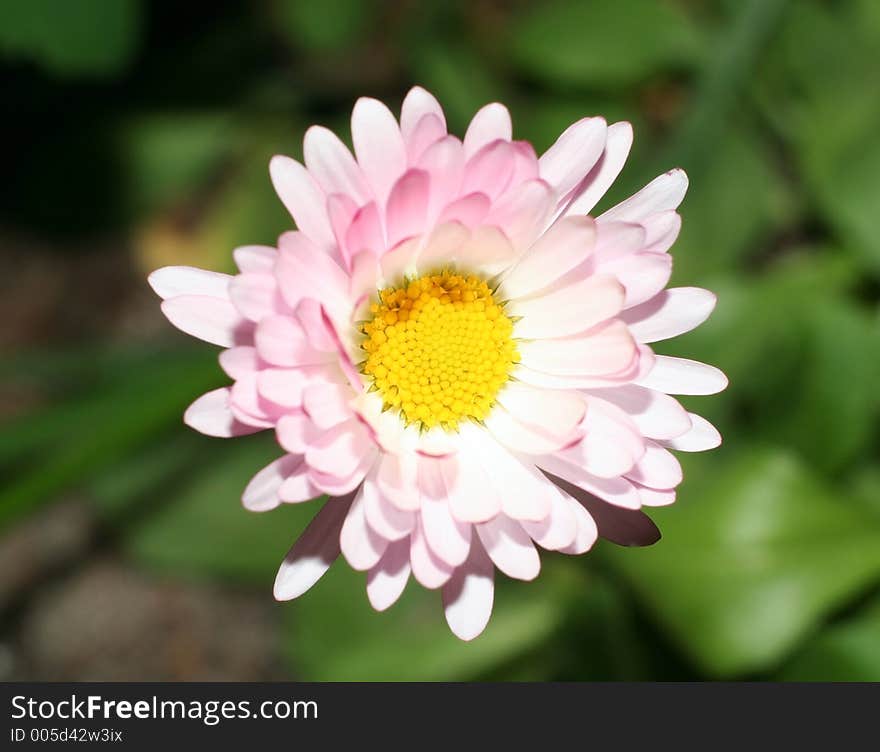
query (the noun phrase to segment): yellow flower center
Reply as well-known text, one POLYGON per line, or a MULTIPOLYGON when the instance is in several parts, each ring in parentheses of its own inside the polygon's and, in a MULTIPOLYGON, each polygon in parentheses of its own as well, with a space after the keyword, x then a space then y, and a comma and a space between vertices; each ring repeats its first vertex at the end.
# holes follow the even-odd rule
POLYGON ((475 276, 444 270, 435 274, 425 275, 400 286, 384 288, 370 308, 372 318, 360 327, 364 336, 362 347, 367 356, 361 367, 364 374, 373 379, 373 388, 381 393, 386 409, 398 409, 405 423, 419 423, 427 429, 438 425, 454 431, 462 420, 481 420, 486 417, 499 390, 506 381, 519 357, 512 335, 513 324, 496 301, 487 283, 475 276))

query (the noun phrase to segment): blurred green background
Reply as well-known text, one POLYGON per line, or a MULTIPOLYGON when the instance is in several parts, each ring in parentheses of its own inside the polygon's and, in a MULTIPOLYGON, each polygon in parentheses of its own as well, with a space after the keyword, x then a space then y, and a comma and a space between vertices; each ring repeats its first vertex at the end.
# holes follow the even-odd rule
POLYGON ((880 680, 880 231, 880 4, 874 0, 553 0, 549 2, 300 0, 194 3, 130 0, 33 0, 0 3, 0 59, 4 152, 0 207, 0 344, 0 679, 17 679, 583 680, 724 679, 880 680), (675 506, 654 513, 665 537, 653 548, 627 551, 602 541, 584 558, 548 555, 538 583, 499 582, 493 619, 482 637, 466 645, 449 635, 437 595, 410 584, 400 603, 383 615, 371 612, 362 576, 339 565, 297 603, 275 604, 270 593, 278 563, 315 508, 285 508, 262 516, 242 510, 238 497, 248 477, 278 454, 269 435, 226 442, 196 435, 181 424, 181 411, 197 394, 225 383, 213 348, 192 342, 165 322, 145 281, 147 271, 170 262, 228 269, 235 245, 272 242, 291 223, 268 182, 267 162, 274 152, 300 156, 303 131, 317 121, 347 136, 348 113, 358 95, 379 96, 395 108, 414 82, 435 92, 459 135, 478 106, 497 99, 510 105, 517 137, 531 139, 540 153, 568 123, 589 113, 633 122, 637 134, 632 157, 604 208, 672 165, 684 166, 691 177, 673 282, 713 288, 721 300, 711 322, 662 349, 720 365, 731 378, 727 393, 686 403, 718 424, 726 443, 712 454, 684 456, 686 478, 675 506))

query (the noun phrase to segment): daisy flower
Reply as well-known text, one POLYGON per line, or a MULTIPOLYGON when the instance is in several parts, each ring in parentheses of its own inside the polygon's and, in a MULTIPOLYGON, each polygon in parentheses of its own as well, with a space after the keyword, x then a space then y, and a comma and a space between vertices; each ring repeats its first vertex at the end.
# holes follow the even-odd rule
POLYGON ((531 581, 540 571, 539 549, 582 555, 601 536, 624 545, 651 545, 660 533, 641 508, 671 504, 683 475, 672 450, 699 451, 718 446, 721 436, 705 419, 686 411, 672 395, 712 394, 725 388, 727 378, 713 366, 653 353, 650 344, 689 331, 707 318, 715 304, 714 294, 698 288, 666 288, 673 262, 668 252, 680 229, 679 205, 688 186, 685 172, 673 169, 595 219, 589 214, 622 169, 632 142, 631 125, 590 116, 571 125, 540 158, 528 142, 513 140, 510 114, 502 104, 489 104, 475 114, 462 140, 448 133, 443 110, 432 95, 417 86, 404 98, 399 121, 382 102, 364 97, 355 104, 350 122, 354 154, 329 129, 313 125, 304 136, 304 165, 281 155, 270 160, 270 178, 298 228, 280 236, 277 247, 247 246, 234 249, 235 276, 185 267, 165 267, 149 276, 166 316, 178 329, 222 348, 219 363, 234 384, 200 396, 185 412, 185 423, 206 435, 230 437, 273 429, 284 454, 256 474, 243 493, 244 507, 256 511, 327 497, 282 564, 274 586, 277 599, 293 599, 312 587, 341 553, 353 569, 365 571, 368 600, 379 611, 395 603, 411 575, 425 588, 440 589, 448 625, 460 639, 472 639, 484 629, 492 612, 495 568, 512 578, 531 581))

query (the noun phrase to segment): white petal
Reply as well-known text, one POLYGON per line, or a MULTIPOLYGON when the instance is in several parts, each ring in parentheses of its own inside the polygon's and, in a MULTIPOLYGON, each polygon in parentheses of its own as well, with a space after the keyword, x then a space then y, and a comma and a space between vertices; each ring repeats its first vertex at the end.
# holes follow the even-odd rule
POLYGON ((228 299, 228 287, 231 279, 231 275, 214 272, 186 266, 170 266, 161 268, 151 273, 148 278, 148 282, 156 293, 164 300, 182 295, 195 296, 204 296, 228 299))
POLYGON ((689 431, 672 439, 660 442, 664 446, 675 450, 691 452, 697 452, 713 449, 720 445, 722 441, 722 437, 716 428, 704 418, 692 413, 688 413, 693 426, 689 431))
POLYGON ((228 299, 205 296, 183 295, 165 300, 161 305, 162 311, 172 324, 182 331, 207 342, 225 347, 231 347, 243 340, 252 329, 252 324, 244 319, 228 299))
POLYGON ((591 549, 598 537, 598 529, 595 521, 588 511, 578 502, 572 498, 566 496, 566 500, 576 519, 577 532, 572 543, 560 549, 560 552, 572 555, 580 555, 591 549))
POLYGON ((554 497, 550 513, 544 520, 538 522, 524 521, 522 524, 528 534, 542 547, 549 550, 560 550, 569 546, 575 541, 578 528, 577 519, 565 496, 560 494, 554 497))
POLYGON ((626 311, 621 317, 629 326, 631 332, 638 342, 649 343, 674 337, 694 329, 706 320, 714 309, 717 299, 710 291, 699 288, 686 287, 667 289, 648 301, 626 311))
POLYGON ((646 445, 645 453, 632 469, 627 473, 627 477, 641 484, 652 488, 663 489, 675 488, 682 481, 682 470, 680 464, 673 454, 656 443, 649 441, 646 445))
POLYGON ((478 636, 484 629, 491 615, 494 597, 494 573, 492 563, 478 540, 474 539, 470 555, 465 563, 456 569, 451 579, 443 588, 442 595, 446 618, 452 632, 462 640, 470 640, 478 636))
POLYGON ((388 608, 396 602, 404 590, 410 575, 409 548, 409 539, 404 539, 390 544, 380 560, 369 572, 367 580, 367 592, 370 603, 378 611, 382 611, 388 608))
POLYGON ((613 221, 640 222, 655 213, 676 209, 683 199, 688 187, 688 179, 686 173, 680 169, 674 169, 656 178, 634 195, 607 211, 599 218, 603 221, 613 221))
POLYGON ((485 425, 496 438, 511 449, 529 454, 545 454, 556 450, 571 442, 576 427, 583 417, 585 410, 584 402, 577 393, 569 391, 555 391, 539 389, 517 382, 509 382, 498 396, 499 407, 494 408, 485 421, 485 425))
POLYGON ((365 518, 369 526, 382 537, 390 541, 397 541, 408 536, 414 525, 414 516, 413 512, 402 510, 383 497, 375 482, 375 476, 372 475, 365 480, 363 492, 365 518))
POLYGON ((476 526, 480 539, 493 563, 503 572, 511 577, 522 580, 533 580, 540 572, 540 558, 529 535, 525 531, 520 523, 500 513, 493 519, 476 526))
POLYGON ((365 571, 376 565, 388 546, 388 541, 380 536, 371 529, 366 522, 363 497, 364 489, 362 485, 346 516, 339 535, 340 548, 346 560, 354 570, 365 571))
POLYGON ((619 407, 628 414, 644 436, 655 439, 668 439, 682 435, 691 429, 691 421, 683 407, 673 398, 664 393, 631 384, 623 386, 596 390, 595 395, 619 407))
POLYGON ((625 324, 618 320, 612 320, 586 333, 567 337, 542 339, 520 343, 519 348, 523 366, 538 371, 561 376, 601 376, 615 373, 631 365, 637 354, 636 346, 625 324))
POLYGON ((340 553, 339 534, 352 501, 352 495, 344 498, 329 499, 308 525, 288 553, 278 572, 274 587, 274 595, 277 600, 289 600, 297 597, 307 591, 324 574, 340 553))
POLYGON ((425 537, 422 523, 420 517, 410 537, 410 559, 413 575, 420 584, 429 589, 435 589, 448 582, 453 573, 453 568, 438 557, 430 550, 425 537))
POLYGON ((669 394, 700 395, 714 394, 725 389, 729 383, 726 377, 718 368, 696 361, 668 356, 657 355, 653 367, 648 374, 636 380, 639 385, 669 394))
POLYGON ((515 325, 515 337, 525 339, 535 339, 566 336, 583 332, 621 312, 625 296, 624 288, 614 277, 598 275, 585 277, 563 287, 556 287, 552 291, 524 300, 513 301, 506 307, 505 314, 522 318, 515 325))

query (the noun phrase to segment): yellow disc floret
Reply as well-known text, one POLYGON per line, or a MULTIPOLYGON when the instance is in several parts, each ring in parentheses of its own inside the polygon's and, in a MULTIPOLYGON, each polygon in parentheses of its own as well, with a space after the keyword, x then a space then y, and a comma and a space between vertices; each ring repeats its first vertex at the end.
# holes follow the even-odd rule
POLYGON ((367 356, 361 367, 383 398, 386 409, 397 409, 406 424, 418 423, 425 428, 440 426, 453 430, 464 420, 485 418, 519 357, 512 334, 513 324, 493 297, 489 284, 475 276, 443 270, 380 291, 370 310, 372 318, 360 327, 364 337, 362 346, 367 356))

